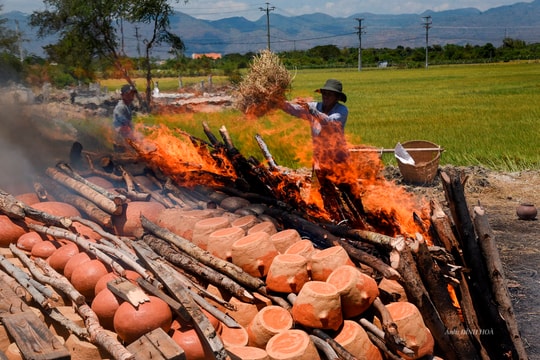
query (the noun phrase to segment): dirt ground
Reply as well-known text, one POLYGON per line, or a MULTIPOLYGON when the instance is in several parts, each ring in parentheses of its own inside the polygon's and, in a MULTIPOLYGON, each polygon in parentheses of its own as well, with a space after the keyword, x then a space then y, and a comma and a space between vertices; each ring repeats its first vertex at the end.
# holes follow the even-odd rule
MULTIPOLYGON (((538 273, 540 261, 540 220, 521 220, 517 217, 516 209, 519 204, 525 202, 532 203, 540 208, 540 171, 529 171, 510 173, 496 172, 476 167, 458 169, 468 177, 465 186, 466 199, 470 209, 479 203, 485 210, 494 236, 500 252, 500 256, 504 266, 509 291, 524 344, 530 359, 535 360, 540 359, 540 334, 537 329, 540 321, 540 277, 538 273)), ((444 202, 444 192, 440 182, 437 178, 432 186, 416 187, 412 191, 429 196, 433 196, 444 202)))

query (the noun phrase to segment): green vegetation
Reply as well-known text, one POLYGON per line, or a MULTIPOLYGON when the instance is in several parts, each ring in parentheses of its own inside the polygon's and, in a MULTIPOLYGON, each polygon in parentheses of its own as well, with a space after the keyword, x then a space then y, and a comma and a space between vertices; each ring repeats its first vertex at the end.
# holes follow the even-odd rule
MULTIPOLYGON (((450 164, 461 166, 478 165, 496 170, 515 171, 530 169, 540 169, 539 134, 540 104, 537 100, 540 87, 537 80, 540 74, 540 62, 515 62, 484 65, 434 66, 427 69, 372 69, 359 72, 355 69, 313 70, 301 70, 293 73, 294 79, 290 98, 301 97, 319 97, 313 90, 322 85, 327 78, 337 78, 343 81, 350 112, 346 133, 351 145, 369 145, 378 148, 392 148, 399 142, 414 140, 426 140, 436 143, 445 149, 441 158, 441 165, 450 164)), ((253 156, 262 161, 262 155, 254 138, 254 134, 261 134, 278 164, 294 168, 304 166, 310 166, 310 141, 308 123, 289 116, 278 110, 259 118, 249 118, 234 109, 218 113, 202 113, 150 116, 139 119, 147 125, 164 124, 172 128, 179 128, 206 140, 201 124, 205 120, 219 138, 218 129, 223 125, 227 128, 238 148, 247 156, 253 156)), ((387 164, 396 164, 392 154, 383 154, 383 161, 387 164)))

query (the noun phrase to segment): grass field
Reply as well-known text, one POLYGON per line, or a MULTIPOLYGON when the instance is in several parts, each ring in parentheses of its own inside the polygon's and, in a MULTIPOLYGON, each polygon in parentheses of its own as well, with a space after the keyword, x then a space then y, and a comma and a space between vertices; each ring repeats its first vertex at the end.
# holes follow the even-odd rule
MULTIPOLYGON (((321 86, 328 77, 342 80, 348 99, 349 117, 346 129, 347 138, 352 145, 366 144, 379 148, 393 148, 397 143, 412 140, 428 140, 445 148, 440 165, 449 164, 460 166, 479 165, 496 170, 515 171, 540 168, 540 63, 505 63, 501 64, 430 67, 426 69, 365 69, 360 72, 356 69, 342 70, 305 70, 293 72, 294 80, 290 97, 319 97, 312 91, 321 86)), ((206 139, 201 126, 202 121, 206 121, 218 136, 218 127, 226 126, 236 145, 244 155, 262 159, 262 155, 254 139, 255 133, 261 135, 279 164, 291 167, 309 166, 311 157, 308 125, 301 120, 286 115, 279 110, 253 120, 238 111, 228 110, 220 113, 202 113, 156 117, 150 116, 139 119, 149 125, 160 123, 183 130, 206 139)), ((178 87, 177 79, 160 79, 160 90, 165 91, 178 87)), ((384 163, 395 164, 392 154, 384 154, 384 163)), ((104 86, 118 86, 112 82, 104 86)), ((194 84, 201 79, 193 79, 194 84)))

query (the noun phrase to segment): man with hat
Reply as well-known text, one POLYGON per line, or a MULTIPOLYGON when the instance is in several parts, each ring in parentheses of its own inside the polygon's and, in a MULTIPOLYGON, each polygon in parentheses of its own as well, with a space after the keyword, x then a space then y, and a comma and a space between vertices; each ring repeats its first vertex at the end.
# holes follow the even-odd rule
POLYGON ((114 109, 113 114, 113 126, 116 134, 115 145, 115 150, 123 150, 125 146, 125 138, 132 138, 133 134, 132 111, 132 105, 136 92, 136 88, 129 84, 127 84, 122 86, 120 91, 121 95, 121 98, 114 109))
POLYGON ((350 187, 355 185, 349 183, 348 175, 350 171, 348 162, 349 152, 344 133, 344 129, 348 115, 348 108, 343 104, 347 99, 341 81, 334 79, 328 79, 324 85, 314 91, 322 95, 322 101, 316 102, 307 102, 300 100, 293 102, 286 101, 281 105, 284 111, 292 115, 310 121, 313 149, 313 169, 321 189, 321 194, 324 198, 326 194, 335 194, 335 184, 339 187, 345 186, 350 187))

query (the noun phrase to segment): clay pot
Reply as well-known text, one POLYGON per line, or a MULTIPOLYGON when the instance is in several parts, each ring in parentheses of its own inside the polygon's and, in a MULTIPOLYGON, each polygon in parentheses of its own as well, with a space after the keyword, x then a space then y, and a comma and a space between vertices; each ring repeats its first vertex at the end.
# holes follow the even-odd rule
POLYGON ((368 335, 362 326, 355 321, 345 320, 342 327, 334 338, 334 340, 342 346, 357 359, 381 360, 382 358, 380 351, 370 340, 368 335))
POLYGON ((237 346, 233 347, 228 347, 227 352, 231 353, 235 359, 237 358, 243 360, 270 360, 270 358, 265 350, 256 347, 246 346, 237 346))
POLYGON ((293 320, 291 314, 285 309, 279 306, 273 305, 262 308, 253 319, 247 328, 248 338, 249 338, 248 345, 257 347, 264 348, 269 340, 278 333, 292 328, 293 324, 293 320))
POLYGON ((250 205, 249 201, 241 197, 237 197, 231 196, 232 197, 227 197, 223 199, 220 203, 220 207, 230 212, 234 212, 239 209, 250 205))
POLYGON ((271 241, 269 233, 263 232, 258 232, 248 235, 234 242, 231 249, 232 262, 251 275, 257 277, 262 277, 266 276, 273 259, 278 253, 271 241))
POLYGON ((300 255, 294 254, 279 254, 274 258, 267 274, 266 283, 267 289, 278 292, 285 293, 293 293, 297 294, 309 279, 308 268, 308 263, 307 259, 300 255))
POLYGON ((195 223, 202 219, 206 219, 212 217, 215 211, 210 210, 187 210, 172 208, 163 210, 158 216, 156 224, 167 229, 172 232, 188 240, 192 240, 193 230, 195 223))
POLYGON ((73 272, 76 269, 81 265, 86 262, 92 260, 93 256, 91 257, 88 253, 84 252, 79 252, 79 253, 71 257, 68 261, 64 267, 63 274, 69 281, 73 272))
POLYGON ((75 255, 79 253, 79 249, 76 243, 68 243, 55 250, 47 260, 47 261, 51 267, 60 273, 63 273, 63 270, 68 261, 75 255))
MULTIPOLYGON (((433 353, 434 344, 434 340, 429 330, 425 325, 421 314, 417 307, 413 304, 409 302, 394 302, 386 305, 386 307, 392 318, 397 325, 399 334, 406 342, 407 347, 414 351, 415 355, 411 357, 401 353, 398 353, 406 359, 417 359, 433 353)), ((373 323, 381 329, 381 324, 378 318, 375 318, 373 323)))
POLYGON ((99 279, 108 273, 108 271, 104 264, 100 260, 95 259, 85 262, 84 261, 84 266, 79 266, 72 272, 70 280, 72 284, 75 288, 78 291, 88 299, 92 299, 95 295, 95 286, 99 279))
POLYGON ((89 227, 83 224, 76 221, 72 223, 72 227, 74 228, 74 232, 80 236, 81 236, 90 241, 96 241, 100 239, 101 237, 100 235, 89 227))
POLYGON ((516 213, 520 220, 533 220, 536 218, 537 214, 537 210, 533 203, 521 203, 516 209, 516 213))
POLYGON ((248 345, 249 338, 248 333, 244 325, 239 328, 231 328, 227 326, 223 325, 221 328, 220 337, 223 343, 225 348, 244 346, 248 345))
POLYGON ((230 304, 236 308, 236 311, 227 311, 228 314, 235 319, 236 322, 242 326, 247 328, 252 320, 263 307, 264 309, 265 304, 262 304, 257 301, 256 303, 247 303, 239 300, 233 297, 229 300, 230 304))
POLYGON ((273 222, 269 221, 264 221, 256 224, 247 230, 247 235, 252 234, 258 232, 264 232, 270 235, 276 234, 277 230, 273 222))
POLYGON ((281 360, 319 360, 320 357, 315 346, 307 333, 301 330, 292 329, 280 333, 272 337, 268 342, 266 347, 266 351, 270 358, 270 359, 281 360))
POLYGON ((394 301, 408 301, 406 293, 403 287, 398 281, 390 279, 383 277, 381 281, 379 282, 378 287, 379 289, 384 291, 391 295, 394 301))
POLYGON ((379 296, 379 292, 377 284, 375 280, 369 276, 363 273, 356 267, 348 265, 342 265, 334 270, 326 280, 329 283, 335 286, 341 297, 341 304, 344 318, 350 318, 359 315, 369 308, 375 299, 379 296))
MULTIPOLYGON (((47 213, 53 215, 61 217, 66 217, 81 216, 79 210, 72 205, 67 203, 55 201, 49 201, 43 202, 36 203, 32 205, 33 208, 47 213)), ((30 221, 38 222, 34 220, 30 221)))
POLYGON ((295 243, 302 240, 297 230, 293 229, 287 229, 278 232, 272 235, 271 234, 271 239, 279 253, 285 253, 287 249, 295 243))
POLYGON ((33 192, 29 192, 27 193, 23 193, 15 196, 16 199, 30 206, 39 202, 40 202, 40 200, 37 194, 33 192))
POLYGON ((354 266, 354 265, 345 249, 340 246, 334 246, 318 252, 311 257, 311 280, 325 281, 332 272, 338 267, 344 265, 349 265, 354 266))
POLYGON ((132 342, 148 332, 161 327, 165 332, 169 331, 172 320, 172 312, 167 303, 157 297, 149 295, 149 300, 135 307, 126 301, 121 303, 114 316, 113 322, 115 331, 122 340, 128 344, 132 342))
POLYGON ((23 224, 20 225, 13 222, 8 216, 4 215, 0 215, 0 247, 9 247, 10 243, 15 243, 22 235, 26 233, 26 230, 23 224))
POLYGON ((185 356, 186 360, 204 360, 213 358, 211 350, 204 347, 197 333, 194 328, 185 329, 173 330, 171 337, 184 351, 185 356))
POLYGON ((43 237, 38 233, 34 231, 30 231, 21 235, 17 240, 16 246, 20 249, 27 251, 31 251, 34 245, 40 242, 44 241, 43 237))
POLYGON ((107 330, 114 331, 114 316, 116 312, 119 307, 122 300, 112 293, 109 289, 106 288, 96 294, 91 304, 91 308, 96 314, 99 320, 100 324, 107 330))
MULTIPOLYGON (((97 282, 94 289, 94 293, 97 295, 101 291, 106 288, 107 288, 107 283, 112 280, 118 279, 121 277, 117 274, 112 272, 110 272, 100 278, 97 282)), ((135 284, 137 283, 137 279, 141 277, 137 272, 130 270, 126 270, 125 273, 125 278, 135 284)))
POLYGON ((246 231, 250 228, 254 226, 258 221, 257 217, 254 215, 247 215, 239 218, 231 222, 231 226, 235 227, 239 227, 246 231))
POLYGON ((39 242, 35 244, 32 248, 31 255, 34 257, 39 258, 46 259, 54 253, 57 249, 61 247, 61 243, 57 241, 51 241, 47 240, 45 241, 39 242))
POLYGON ((193 231, 192 242, 200 248, 204 250, 207 250, 208 237, 210 234, 217 230, 225 228, 230 227, 230 223, 228 218, 224 217, 214 217, 206 219, 200 220, 196 222, 193 231))
POLYGON ((334 285, 325 282, 317 281, 310 281, 305 284, 299 293, 292 307, 292 314, 294 321, 308 327, 313 328, 337 330, 343 322, 343 317, 342 313, 340 296, 334 285))
POLYGON ((141 224, 141 215, 142 215, 155 224, 160 214, 165 209, 164 205, 156 202, 136 201, 132 201, 127 204, 122 215, 112 217, 114 229, 117 235, 131 237, 139 237, 143 235, 144 230, 141 224))
POLYGON ((228 261, 232 261, 231 253, 232 245, 234 242, 240 239, 245 236, 245 231, 240 227, 236 227, 232 226, 227 228, 220 229, 215 231, 208 236, 207 251, 211 254, 217 257, 228 261))
POLYGON ((301 240, 295 243, 285 250, 285 254, 296 254, 300 255, 304 257, 310 262, 311 258, 315 253, 319 252, 319 250, 315 249, 313 244, 311 240, 301 240))

